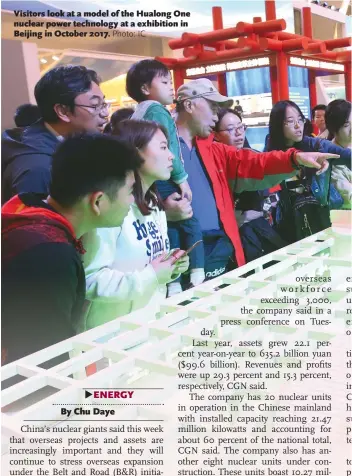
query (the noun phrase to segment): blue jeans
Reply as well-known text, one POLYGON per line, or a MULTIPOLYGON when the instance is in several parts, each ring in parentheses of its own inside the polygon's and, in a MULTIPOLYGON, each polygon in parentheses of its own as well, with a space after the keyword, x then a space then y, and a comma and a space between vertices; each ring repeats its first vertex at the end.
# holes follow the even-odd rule
MULTIPOLYGON (((193 216, 192 218, 176 222, 168 222, 168 233, 171 249, 178 248, 185 250, 189 249, 193 244, 200 240, 203 240, 203 236, 198 222, 193 216)), ((190 269, 204 268, 204 246, 202 242, 194 248, 189 254, 190 264, 190 269)))
MULTIPOLYGON (((189 249, 193 244, 200 240, 203 240, 202 231, 198 221, 194 216, 192 218, 175 222, 168 221, 168 233, 171 249, 178 248, 185 250, 189 249)), ((195 247, 189 255, 190 263, 189 270, 200 268, 204 268, 204 247, 202 242, 201 244, 195 247)), ((157 181, 156 183, 158 191, 163 200, 165 200, 169 196, 176 192, 180 193, 178 186, 173 181, 169 180, 167 181, 157 181)))
POLYGON ((205 273, 206 281, 217 277, 237 267, 236 263, 233 256, 234 249, 230 240, 224 231, 225 230, 212 230, 203 232, 203 237, 205 252, 205 273))
MULTIPOLYGON (((190 254, 190 269, 201 268, 205 269, 206 280, 214 278, 238 266, 233 261, 233 245, 223 230, 212 230, 202 232, 198 220, 193 217, 189 219, 176 222, 168 222, 168 232, 171 248, 176 248, 187 249, 198 240, 203 240, 203 244, 196 247, 190 254)), ((179 192, 178 186, 170 180, 168 181, 160 181, 156 182, 158 191, 163 199, 165 199, 175 192, 179 192)), ((188 279, 183 274, 182 283, 188 279)))

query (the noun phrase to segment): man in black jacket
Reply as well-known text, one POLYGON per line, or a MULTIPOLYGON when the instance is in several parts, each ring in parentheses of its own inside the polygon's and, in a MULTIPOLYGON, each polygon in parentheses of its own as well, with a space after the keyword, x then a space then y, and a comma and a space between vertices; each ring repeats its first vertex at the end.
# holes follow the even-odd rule
POLYGON ((85 134, 65 140, 53 155, 50 196, 31 193, 23 193, 12 198, 2 209, 2 363, 8 363, 73 336, 78 331, 85 295, 85 276, 81 260, 84 250, 80 241, 81 236, 95 228, 120 226, 128 212, 133 199, 134 172, 141 165, 141 159, 137 151, 121 143, 115 138, 100 134, 85 134))
POLYGON ((27 128, 17 128, 5 131, 2 136, 2 204, 17 194, 23 192, 48 193, 52 156, 60 141, 72 133, 87 131, 103 131, 108 115, 108 107, 104 100, 104 96, 99 86, 100 81, 95 71, 79 66, 68 65, 55 68, 46 73, 38 82, 35 87, 35 95, 42 119, 27 128))

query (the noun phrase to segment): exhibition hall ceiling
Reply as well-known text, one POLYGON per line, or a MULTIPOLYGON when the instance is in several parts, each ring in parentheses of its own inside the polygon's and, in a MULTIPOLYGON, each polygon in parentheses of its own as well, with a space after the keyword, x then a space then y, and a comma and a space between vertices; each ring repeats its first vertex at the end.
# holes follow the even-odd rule
POLYGON ((117 56, 115 57, 104 58, 104 55, 98 56, 93 54, 91 55, 87 52, 71 51, 69 50, 60 52, 58 51, 53 53, 47 50, 39 50, 40 68, 42 74, 53 67, 65 65, 77 65, 84 66, 99 72, 99 76, 102 81, 107 81, 122 74, 127 72, 128 70, 139 58, 131 58, 129 61, 125 59, 123 60, 117 56))

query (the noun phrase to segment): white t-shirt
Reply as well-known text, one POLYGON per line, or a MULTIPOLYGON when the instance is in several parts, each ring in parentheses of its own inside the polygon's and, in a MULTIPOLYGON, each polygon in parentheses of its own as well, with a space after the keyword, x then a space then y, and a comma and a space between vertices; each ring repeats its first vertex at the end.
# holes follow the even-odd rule
POLYGON ((147 306, 146 313, 151 315, 159 310, 160 303, 166 296, 166 285, 160 285, 153 268, 150 264, 155 258, 170 250, 165 212, 154 207, 151 214, 146 216, 142 215, 137 205, 133 204, 121 228, 112 228, 98 229, 86 236, 84 240, 87 253, 83 256, 86 275, 86 297, 90 302, 81 331, 90 329, 141 308, 147 306))

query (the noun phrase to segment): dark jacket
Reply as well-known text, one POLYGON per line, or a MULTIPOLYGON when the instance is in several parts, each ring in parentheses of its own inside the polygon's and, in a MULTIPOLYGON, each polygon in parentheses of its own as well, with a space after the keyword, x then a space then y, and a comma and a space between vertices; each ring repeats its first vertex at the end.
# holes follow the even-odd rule
POLYGON ((315 151, 336 154, 340 155, 340 157, 336 159, 331 159, 330 164, 333 165, 346 165, 351 170, 351 149, 347 148, 343 148, 333 143, 328 140, 315 137, 304 136, 301 142, 294 144, 294 147, 302 151, 307 152, 315 151))
MULTIPOLYGON (((315 137, 303 136, 302 141, 294 143, 294 148, 295 148, 304 152, 318 152, 336 154, 341 156, 336 159, 330 159, 330 165, 345 165, 351 170, 351 149, 347 148, 343 148, 333 143, 328 140, 315 137)), ((267 139, 264 151, 268 152, 268 151, 274 150, 270 148, 270 141, 267 139)))
POLYGON ((75 335, 85 296, 85 276, 80 255, 84 251, 79 240, 76 240, 72 226, 66 219, 41 200, 46 197, 28 193, 13 197, 2 209, 2 363, 8 363, 71 337, 75 335))
POLYGON ((48 190, 50 181, 52 156, 59 142, 57 138, 47 129, 42 121, 40 121, 26 128, 17 128, 6 130, 2 135, 2 204, 18 193, 29 192, 48 194, 48 190))
MULTIPOLYGON (((327 171, 320 175, 316 175, 316 169, 305 169, 305 174, 307 175, 309 185, 314 180, 317 185, 313 187, 315 190, 313 194, 319 201, 322 205, 326 205, 329 200, 329 188, 334 188, 333 184, 330 184, 331 174, 331 166, 336 165, 344 165, 351 169, 351 149, 347 148, 343 148, 327 140, 316 137, 303 136, 302 141, 294 144, 295 148, 305 152, 315 152, 330 153, 340 155, 340 157, 336 159, 329 159, 330 166, 327 171)), ((266 146, 270 148, 270 141, 268 141, 266 146)), ((330 199, 333 195, 330 189, 330 199)))

